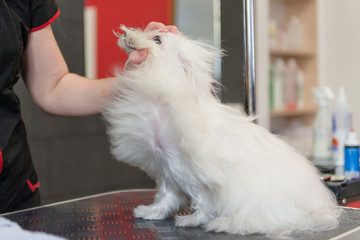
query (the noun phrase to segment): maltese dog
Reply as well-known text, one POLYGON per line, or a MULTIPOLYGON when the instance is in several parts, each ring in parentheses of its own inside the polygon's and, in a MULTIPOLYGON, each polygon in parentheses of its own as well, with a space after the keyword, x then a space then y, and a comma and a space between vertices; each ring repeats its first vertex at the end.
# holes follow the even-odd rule
POLYGON ((104 113, 112 146, 111 150, 116 159, 140 168, 157 182, 157 191, 153 204, 147 206, 141 205, 135 208, 134 215, 139 218, 155 220, 165 219, 186 205, 193 209, 193 214, 182 216, 175 216, 175 226, 188 227, 202 226, 208 231, 233 233, 245 235, 255 233, 260 233, 275 237, 287 236, 294 231, 316 231, 336 228, 341 211, 337 206, 335 197, 324 185, 316 169, 308 160, 266 129, 254 123, 254 119, 221 103, 214 93, 216 82, 212 76, 214 59, 221 55, 221 51, 203 42, 190 39, 181 34, 174 34, 157 30, 148 32, 122 26, 123 35, 119 35, 119 46, 129 52, 135 49, 148 49, 148 55, 145 61, 136 67, 126 68, 116 76, 119 80, 118 92, 109 103, 104 113))

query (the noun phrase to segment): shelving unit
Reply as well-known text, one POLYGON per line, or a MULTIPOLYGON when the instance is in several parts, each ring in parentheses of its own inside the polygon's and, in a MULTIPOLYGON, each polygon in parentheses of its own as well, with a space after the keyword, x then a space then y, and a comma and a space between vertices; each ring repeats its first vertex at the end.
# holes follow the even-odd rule
POLYGON ((278 49, 271 49, 270 51, 270 55, 273 57, 286 57, 305 58, 311 58, 316 57, 316 53, 314 51, 310 51, 293 49, 286 50, 278 49))
MULTIPOLYGON (((269 54, 271 61, 278 57, 284 58, 286 60, 290 58, 294 58, 303 72, 305 81, 304 84, 304 107, 295 111, 298 111, 299 118, 304 112, 304 116, 309 116, 309 113, 315 113, 312 98, 313 100, 311 89, 317 85, 317 19, 316 14, 317 0, 270 0, 269 9, 269 20, 274 20, 278 23, 284 24, 290 21, 291 16, 296 16, 303 27, 303 46, 299 49, 269 49, 269 54)), ((294 110, 292 110, 290 115, 294 115, 294 110)), ((288 114, 284 114, 285 118, 288 114)))
MULTIPOLYGON (((297 128, 301 125, 301 129, 306 129, 307 137, 311 139, 311 128, 317 112, 317 107, 313 102, 312 88, 318 85, 318 76, 317 21, 317 0, 268 0, 257 5, 257 11, 262 15, 257 18, 258 23, 257 27, 258 41, 257 49, 261 51, 257 56, 258 76, 267 78, 269 81, 263 81, 258 77, 259 82, 257 88, 257 100, 259 104, 260 114, 267 112, 268 119, 264 125, 276 134, 285 135, 288 133, 288 128, 297 128), (286 61, 291 58, 295 59, 297 64, 304 74, 304 102, 303 107, 289 110, 283 109, 271 110, 269 102, 270 80, 269 71, 270 63, 280 57, 286 61), (302 25, 303 39, 302 47, 297 49, 285 48, 270 48, 269 30, 268 27, 272 19, 280 24, 287 24, 290 20, 292 16, 296 16, 302 25), (262 60, 264 58, 269 60, 262 60), (265 87, 267 92, 265 93, 265 87)), ((295 141, 289 140, 289 142, 296 142, 296 136, 295 141)), ((305 154, 310 154, 307 150, 305 154)), ((289 133, 293 136, 295 134, 289 133)))
POLYGON ((271 111, 271 116, 272 118, 279 117, 313 117, 317 110, 314 106, 313 108, 306 108, 291 110, 279 110, 271 111))

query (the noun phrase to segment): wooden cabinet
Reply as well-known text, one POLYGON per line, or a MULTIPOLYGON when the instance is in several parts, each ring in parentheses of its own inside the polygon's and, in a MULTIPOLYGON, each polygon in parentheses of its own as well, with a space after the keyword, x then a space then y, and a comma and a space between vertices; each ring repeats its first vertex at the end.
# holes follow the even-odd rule
POLYGON ((290 46, 282 46, 280 45, 271 47, 269 43, 269 50, 270 61, 273 62, 275 58, 283 58, 286 62, 289 58, 293 58, 296 60, 299 67, 303 72, 304 76, 304 106, 290 111, 285 109, 278 111, 272 112, 271 116, 279 117, 280 115, 287 116, 288 113, 291 116, 297 115, 301 116, 303 114, 307 116, 314 111, 314 108, 312 92, 312 88, 317 85, 317 33, 316 0, 270 0, 269 11, 269 22, 274 21, 277 23, 278 35, 281 35, 280 31, 285 31, 289 33, 289 29, 286 29, 286 25, 290 22, 293 17, 297 18, 302 28, 302 46, 297 48, 293 48, 290 46), (285 30, 281 30, 281 28, 285 28, 285 30))
MULTIPOLYGON (((266 111, 268 118, 267 125, 264 125, 278 135, 287 135, 288 131, 292 131, 294 127, 297 128, 307 129, 308 134, 303 142, 307 142, 311 141, 311 129, 317 110, 313 100, 312 88, 318 85, 317 22, 317 0, 268 0, 256 5, 259 15, 255 18, 258 20, 256 34, 258 34, 257 41, 257 50, 261 52, 257 54, 257 90, 257 100, 260 105, 258 113, 261 115, 266 111), (280 109, 270 109, 270 77, 269 70, 271 65, 277 58, 281 58, 286 62, 292 58, 296 60, 298 66, 302 71, 304 79, 303 86, 303 105, 290 109, 285 107, 280 109), (288 23, 295 17, 301 25, 302 33, 302 43, 300 47, 291 47, 290 44, 284 44, 281 34, 285 34, 285 40, 286 38, 288 23), (276 35, 277 44, 274 44, 271 34, 274 34, 272 27, 275 21, 277 37, 276 35), (259 78, 266 78, 266 81, 259 78)), ((310 143, 304 154, 308 155, 310 151, 311 145, 310 143)), ((299 149, 304 147, 293 146, 299 149)), ((293 141, 289 138, 285 138, 291 142, 293 141)), ((296 135, 292 137, 298 138, 296 135)))

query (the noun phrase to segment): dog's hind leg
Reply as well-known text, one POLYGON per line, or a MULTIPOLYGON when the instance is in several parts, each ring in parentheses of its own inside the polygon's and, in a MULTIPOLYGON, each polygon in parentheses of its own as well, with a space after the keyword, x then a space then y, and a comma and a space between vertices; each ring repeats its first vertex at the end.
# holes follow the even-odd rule
POLYGON ((192 214, 191 215, 179 216, 177 215, 175 218, 175 225, 178 227, 196 227, 202 225, 203 225, 209 222, 211 218, 208 214, 202 211, 198 210, 197 210, 192 214))
POLYGON ((174 212, 179 210, 179 208, 185 204, 187 200, 187 198, 168 185, 163 181, 160 185, 159 190, 155 196, 155 200, 153 204, 147 206, 143 205, 140 205, 134 209, 134 213, 135 217, 146 219, 155 220, 162 220, 166 218, 174 212))
POLYGON ((213 198, 211 198, 206 191, 203 191, 198 189, 198 191, 195 199, 192 199, 193 203, 192 202, 192 206, 195 210, 194 214, 182 216, 176 216, 175 219, 175 225, 179 227, 194 227, 207 224, 212 219, 213 219, 215 214, 213 202, 208 200, 213 198))
POLYGON ((209 231, 216 232, 220 232, 237 233, 238 231, 234 223, 229 217, 217 217, 210 221, 206 226, 206 230, 209 231))

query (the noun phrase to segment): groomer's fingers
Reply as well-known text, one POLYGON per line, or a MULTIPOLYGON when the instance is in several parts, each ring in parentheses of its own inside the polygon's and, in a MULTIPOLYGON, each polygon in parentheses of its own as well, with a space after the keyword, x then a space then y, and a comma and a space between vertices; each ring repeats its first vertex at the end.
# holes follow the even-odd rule
POLYGON ((163 23, 157 22, 150 22, 146 27, 144 30, 145 31, 150 31, 160 29, 165 29, 166 27, 163 23))
POLYGON ((173 25, 169 25, 165 27, 167 28, 166 29, 170 32, 175 34, 179 34, 180 33, 177 27, 173 25))
POLYGON ((169 25, 167 26, 162 23, 158 22, 150 22, 144 30, 145 31, 150 31, 160 29, 162 29, 162 31, 170 32, 176 34, 180 33, 177 27, 173 25, 169 25))

